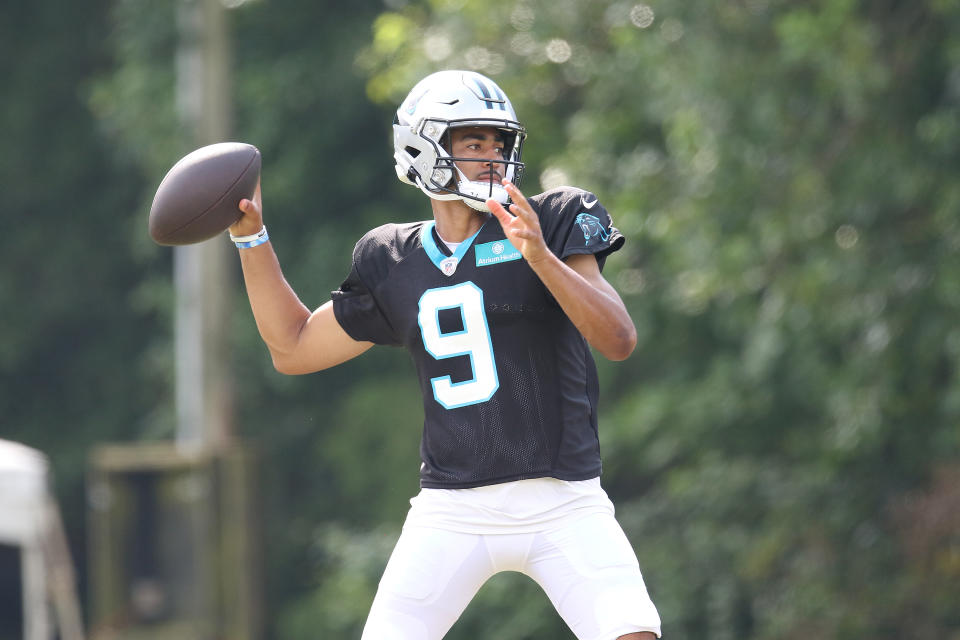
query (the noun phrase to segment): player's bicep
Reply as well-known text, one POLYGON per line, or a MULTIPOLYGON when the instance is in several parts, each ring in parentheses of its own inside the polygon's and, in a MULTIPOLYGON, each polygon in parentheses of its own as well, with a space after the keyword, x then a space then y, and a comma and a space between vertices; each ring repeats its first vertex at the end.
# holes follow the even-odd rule
POLYGON ((358 356, 373 346, 372 342, 358 341, 349 336, 341 326, 335 316, 332 302, 327 302, 310 315, 300 332, 297 347, 291 353, 280 356, 274 354, 274 363, 278 371, 287 374, 301 374, 314 372, 329 368, 358 356))

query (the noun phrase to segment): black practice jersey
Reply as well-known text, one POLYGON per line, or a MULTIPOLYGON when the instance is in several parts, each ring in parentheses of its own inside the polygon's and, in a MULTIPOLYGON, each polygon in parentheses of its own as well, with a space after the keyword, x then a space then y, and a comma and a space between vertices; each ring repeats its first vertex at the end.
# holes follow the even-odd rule
MULTIPOLYGON (((453 256, 437 235, 432 221, 385 225, 368 232, 355 246, 351 273, 332 297, 338 323, 356 340, 406 347, 413 357, 423 395, 425 418, 421 444, 421 487, 466 488, 535 477, 582 480, 600 475, 597 417, 598 385, 595 364, 587 343, 505 235, 498 221, 491 216, 476 235, 458 246, 453 256)), ((539 217, 547 245, 560 259, 576 254, 595 254, 602 269, 606 255, 621 247, 625 238, 612 225, 610 216, 592 193, 565 186, 528 199, 539 217)))

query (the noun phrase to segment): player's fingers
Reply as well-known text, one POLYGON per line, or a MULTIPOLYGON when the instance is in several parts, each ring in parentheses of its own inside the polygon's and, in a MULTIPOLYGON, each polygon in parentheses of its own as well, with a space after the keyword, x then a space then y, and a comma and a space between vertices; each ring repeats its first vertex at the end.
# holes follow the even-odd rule
POLYGON ((512 201, 510 211, 527 222, 539 222, 535 213, 522 193, 512 182, 504 179, 502 183, 509 195, 512 201))
POLYGON ((492 199, 487 199, 486 204, 491 212, 499 221, 503 225, 507 225, 512 221, 514 216, 509 213, 503 206, 502 204, 492 199))
POLYGON ((525 227, 512 230, 512 235, 521 240, 528 241, 535 241, 540 236, 535 230, 525 227))

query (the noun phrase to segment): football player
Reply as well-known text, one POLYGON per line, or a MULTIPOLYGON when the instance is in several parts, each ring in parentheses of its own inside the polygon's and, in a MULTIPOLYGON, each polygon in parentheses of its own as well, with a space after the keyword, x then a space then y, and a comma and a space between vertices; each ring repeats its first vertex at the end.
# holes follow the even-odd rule
POLYGON ((506 95, 490 78, 470 71, 441 71, 421 80, 398 108, 394 124, 394 155, 398 178, 428 195, 433 214, 429 221, 385 224, 365 234, 356 245, 349 274, 329 301, 311 313, 285 281, 264 227, 260 192, 239 204, 244 216, 229 230, 238 246, 248 295, 259 330, 279 371, 291 374, 319 371, 353 358, 376 344, 405 346, 415 362, 424 404, 419 494, 413 498, 401 535, 384 572, 363 633, 363 640, 440 640, 486 580, 500 571, 520 571, 536 581, 579 640, 650 640, 660 636, 660 619, 644 583, 635 553, 614 517, 614 507, 601 486, 597 419, 598 381, 591 348, 613 361, 628 357, 636 345, 635 327, 619 295, 601 274, 606 257, 625 242, 594 193, 564 186, 526 199, 517 187, 525 167, 520 159, 526 133, 506 95))

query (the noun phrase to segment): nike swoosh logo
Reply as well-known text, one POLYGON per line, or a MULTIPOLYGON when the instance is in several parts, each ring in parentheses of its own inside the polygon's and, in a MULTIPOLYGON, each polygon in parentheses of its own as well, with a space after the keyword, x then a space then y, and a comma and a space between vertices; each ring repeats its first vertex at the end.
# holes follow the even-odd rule
POLYGON ((591 201, 582 200, 582 204, 585 209, 592 209, 593 206, 597 204, 598 200, 599 199, 595 198, 591 201))

